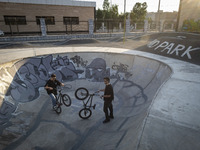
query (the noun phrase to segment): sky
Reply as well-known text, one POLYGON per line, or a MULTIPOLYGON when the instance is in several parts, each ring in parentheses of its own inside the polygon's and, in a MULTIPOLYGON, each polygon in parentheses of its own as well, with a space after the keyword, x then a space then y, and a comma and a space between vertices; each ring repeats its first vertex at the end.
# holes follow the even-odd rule
MULTIPOLYGON (((159 0, 126 0, 126 12, 130 12, 135 4, 135 3, 140 2, 140 3, 147 2, 148 8, 147 6, 147 11, 150 12, 157 12, 158 8, 158 6, 159 0)), ((169 12, 178 11, 179 5, 180 0, 160 0, 160 10, 163 10, 165 12, 169 12)), ((118 5, 119 13, 123 13, 124 11, 124 0, 109 0, 110 4, 116 4, 118 5)), ((96 2, 96 7, 98 10, 98 8, 102 9, 103 1, 105 0, 78 0, 81 1, 91 1, 96 2)))

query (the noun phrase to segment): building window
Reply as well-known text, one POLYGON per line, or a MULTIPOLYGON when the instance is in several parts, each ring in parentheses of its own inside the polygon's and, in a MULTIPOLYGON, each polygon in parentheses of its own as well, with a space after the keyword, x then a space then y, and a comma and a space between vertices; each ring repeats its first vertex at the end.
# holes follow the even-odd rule
POLYGON ((66 25, 72 24, 73 25, 78 25, 79 23, 79 17, 63 17, 63 23, 66 25))
POLYGON ((45 20, 46 25, 55 25, 55 21, 54 16, 36 16, 36 19, 37 25, 40 25, 40 18, 44 18, 45 20))
POLYGON ((6 25, 26 25, 27 24, 26 21, 26 17, 24 16, 4 16, 4 20, 6 25))

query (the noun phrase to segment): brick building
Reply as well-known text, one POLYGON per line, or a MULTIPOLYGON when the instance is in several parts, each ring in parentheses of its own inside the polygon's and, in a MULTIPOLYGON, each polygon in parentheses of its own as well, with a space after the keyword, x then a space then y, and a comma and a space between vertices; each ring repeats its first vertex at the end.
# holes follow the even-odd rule
MULTIPOLYGON (((160 26, 162 23, 162 26, 163 30, 168 29, 174 30, 176 26, 177 20, 178 11, 177 13, 176 11, 170 12, 163 12, 161 9, 159 13, 157 12, 148 12, 146 17, 149 19, 151 19, 152 23, 154 24, 154 28, 156 28, 156 23, 160 22, 158 23, 160 23, 160 26)), ((159 24, 157 24, 157 26, 159 25, 159 24)))
POLYGON ((6 34, 40 34, 41 32, 40 21, 40 17, 45 19, 47 34, 56 33, 61 33, 82 32, 88 32, 88 20, 93 19, 94 21, 95 13, 96 2, 77 1, 65 0, 36 0, 38 1, 30 0, 0 0, 0 29, 6 34))
POLYGON ((185 20, 189 20, 192 19, 196 21, 200 20, 200 0, 180 0, 180 7, 179 9, 180 13, 180 17, 178 23, 179 21, 178 26, 178 30, 180 31, 182 29, 183 23, 185 20))

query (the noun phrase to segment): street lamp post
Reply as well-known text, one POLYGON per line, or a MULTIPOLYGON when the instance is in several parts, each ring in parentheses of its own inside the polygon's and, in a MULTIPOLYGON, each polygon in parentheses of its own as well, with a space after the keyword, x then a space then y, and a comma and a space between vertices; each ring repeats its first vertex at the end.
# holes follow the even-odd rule
POLYGON ((124 15, 126 12, 126 0, 124 0, 124 15))
POLYGON ((160 4, 161 0, 159 0, 158 7, 158 9, 157 14, 158 12, 157 21, 157 27, 159 31, 160 29, 160 4))
POLYGON ((182 0, 180 0, 179 4, 179 8, 178 13, 176 27, 176 32, 178 32, 179 28, 180 16, 181 12, 181 8, 182 0))
POLYGON ((125 15, 126 11, 126 0, 124 0, 124 38, 123 42, 125 42, 125 38, 126 26, 126 13, 125 15))

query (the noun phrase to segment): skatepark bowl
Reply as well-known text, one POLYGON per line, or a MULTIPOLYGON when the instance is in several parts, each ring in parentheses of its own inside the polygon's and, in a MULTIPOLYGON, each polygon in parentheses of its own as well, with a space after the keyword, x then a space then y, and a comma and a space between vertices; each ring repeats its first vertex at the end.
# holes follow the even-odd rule
MULTIPOLYGON (((22 58, 1 64, 1 109, 0 120, 1 126, 0 145, 0 149, 11 150, 11 149, 22 150, 49 150, 53 149, 64 150, 137 150, 174 150, 176 149, 185 150, 189 148, 196 150, 200 148, 199 143, 199 126, 191 125, 183 120, 182 116, 173 111, 177 109, 182 113, 183 107, 173 109, 176 105, 176 93, 178 88, 184 85, 172 78, 173 74, 180 72, 171 68, 171 64, 179 65, 183 65, 185 62, 160 56, 125 49, 109 48, 91 48, 84 51, 80 47, 71 51, 64 47, 62 51, 52 53, 53 49, 49 48, 48 53, 42 47, 39 51, 44 53, 42 54, 38 52, 37 56, 21 56, 22 58), (78 114, 83 107, 82 101, 76 99, 74 95, 75 90, 80 87, 86 87, 90 93, 105 87, 102 77, 110 77, 114 89, 115 97, 113 102, 114 112, 114 118, 109 123, 103 124, 102 122, 105 118, 103 110, 103 101, 99 96, 94 97, 93 102, 96 106, 95 110, 92 109, 92 116, 85 120, 80 118, 78 114), (43 88, 51 73, 56 74, 58 80, 62 81, 69 88, 63 90, 72 98, 72 105, 69 107, 62 106, 62 113, 58 115, 52 109, 51 99, 43 88)), ((190 105, 189 101, 186 105, 190 105)))

